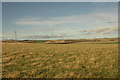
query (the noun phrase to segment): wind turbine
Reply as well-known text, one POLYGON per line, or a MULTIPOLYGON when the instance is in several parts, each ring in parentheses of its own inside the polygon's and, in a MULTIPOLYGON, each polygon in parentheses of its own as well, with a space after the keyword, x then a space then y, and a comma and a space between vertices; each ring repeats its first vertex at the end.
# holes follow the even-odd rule
POLYGON ((17 34, 15 30, 15 42, 17 45, 17 34))

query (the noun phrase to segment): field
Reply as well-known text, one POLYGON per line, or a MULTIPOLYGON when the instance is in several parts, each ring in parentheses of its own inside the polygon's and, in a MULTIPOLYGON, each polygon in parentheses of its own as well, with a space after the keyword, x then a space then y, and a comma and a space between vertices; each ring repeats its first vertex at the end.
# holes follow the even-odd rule
POLYGON ((65 44, 51 44, 39 43, 35 43, 15 44, 3 44, 2 46, 3 52, 3 74, 3 78, 118 78, 118 44, 103 44, 84 42, 83 43, 77 42, 79 43, 65 44))

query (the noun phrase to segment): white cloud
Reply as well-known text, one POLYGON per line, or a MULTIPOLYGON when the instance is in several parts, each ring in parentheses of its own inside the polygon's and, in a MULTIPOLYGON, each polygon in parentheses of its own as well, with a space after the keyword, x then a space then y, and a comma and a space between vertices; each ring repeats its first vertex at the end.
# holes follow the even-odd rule
POLYGON ((52 34, 48 35, 31 35, 23 37, 23 38, 28 39, 47 39, 58 38, 62 38, 69 37, 69 35, 61 34, 56 35, 52 34))
POLYGON ((80 30, 80 32, 87 32, 87 30, 80 30))
MULTIPOLYGON (((113 32, 118 32, 118 28, 116 27, 104 27, 102 28, 97 28, 86 31, 85 34, 88 34, 86 35, 91 34, 93 33, 94 35, 95 33, 100 34, 111 34, 113 32)), ((84 30, 83 29, 83 31, 84 31, 84 30)))
MULTIPOLYGON (((98 33, 102 34, 109 34, 113 32, 118 31, 117 27, 112 27, 114 28, 104 28, 101 30, 102 31, 98 33)), ((100 31, 100 30, 99 29, 99 31, 100 31)))
POLYGON ((30 17, 18 19, 19 20, 12 22, 18 25, 34 25, 32 26, 37 25, 47 25, 51 26, 52 24, 52 26, 58 24, 72 23, 76 23, 81 25, 82 24, 87 24, 85 23, 89 24, 90 23, 95 24, 99 23, 100 25, 100 23, 115 24, 118 22, 117 19, 118 16, 114 14, 102 13, 96 13, 92 14, 83 14, 70 16, 60 17, 47 17, 47 19, 39 17, 30 17))
POLYGON ((99 33, 110 30, 110 28, 97 28, 92 30, 89 32, 94 32, 99 33))
POLYGON ((108 23, 108 24, 111 23, 117 23, 118 21, 118 15, 117 14, 113 14, 101 13, 97 13, 89 15, 91 16, 97 20, 108 23))
POLYGON ((49 18, 45 20, 40 17, 36 17, 26 18, 19 19, 19 20, 14 22, 15 24, 22 25, 54 25, 58 24, 71 23, 80 23, 81 20, 78 18, 76 17, 78 16, 69 16, 65 17, 49 17, 49 18))

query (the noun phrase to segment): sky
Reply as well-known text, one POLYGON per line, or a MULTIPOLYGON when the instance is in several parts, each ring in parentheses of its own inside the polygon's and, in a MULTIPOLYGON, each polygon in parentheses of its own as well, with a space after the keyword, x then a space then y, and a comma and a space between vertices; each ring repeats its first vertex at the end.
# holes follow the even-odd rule
POLYGON ((2 3, 0 1, 0 41, 2 38, 2 3))
POLYGON ((73 39, 94 38, 103 38, 118 37, 118 3, 116 2, 3 2, 2 5, 2 38, 5 39, 14 39, 14 33, 16 30, 17 34, 17 38, 18 40, 29 39, 73 39))
POLYGON ((3 2, 118 2, 120 0, 28 0, 30 1, 26 0, 0 0, 3 2))

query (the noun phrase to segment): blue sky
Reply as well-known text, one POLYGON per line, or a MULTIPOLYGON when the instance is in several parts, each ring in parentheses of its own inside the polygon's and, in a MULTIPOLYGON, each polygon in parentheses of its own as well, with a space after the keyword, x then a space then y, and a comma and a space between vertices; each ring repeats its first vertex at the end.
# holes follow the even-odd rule
POLYGON ((2 38, 2 3, 0 1, 0 41, 2 38))
POLYGON ((28 0, 30 1, 26 0, 2 0, 2 2, 118 2, 120 0, 28 0))
POLYGON ((17 32, 18 39, 59 39, 61 35, 61 38, 73 39, 88 38, 93 38, 98 37, 96 38, 113 37, 117 37, 118 35, 118 25, 117 27, 118 23, 118 3, 116 2, 3 2, 2 5, 2 23, 3 39, 14 39, 14 31, 18 31, 17 32))

